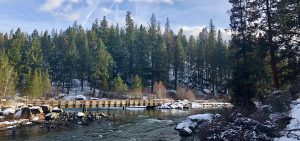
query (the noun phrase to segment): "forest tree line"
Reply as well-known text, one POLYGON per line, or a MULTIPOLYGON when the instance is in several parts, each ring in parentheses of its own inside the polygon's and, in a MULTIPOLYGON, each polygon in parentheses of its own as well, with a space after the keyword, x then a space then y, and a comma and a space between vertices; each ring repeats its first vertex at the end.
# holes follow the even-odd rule
POLYGON ((90 82, 92 88, 97 88, 103 91, 121 91, 115 86, 126 87, 120 90, 126 90, 128 85, 131 90, 141 89, 141 86, 150 88, 153 92, 153 87, 155 83, 163 83, 169 89, 176 89, 178 87, 186 87, 197 89, 208 87, 212 89, 222 88, 226 88, 230 73, 228 54, 228 49, 226 43, 223 39, 221 32, 216 30, 212 21, 209 22, 209 26, 201 31, 198 36, 185 37, 181 28, 176 34, 171 28, 168 18, 163 29, 153 13, 148 26, 138 25, 132 19, 130 12, 126 12, 126 24, 123 28, 116 25, 109 25, 105 17, 99 21, 96 19, 91 29, 85 29, 76 22, 71 26, 65 30, 58 31, 54 28, 50 34, 48 31, 42 32, 35 30, 30 34, 25 33, 19 28, 15 31, 9 33, 0 33, 0 62, 1 66, 0 70, 1 74, 6 74, 0 76, 0 91, 2 97, 13 95, 17 89, 23 95, 33 97, 39 97, 49 92, 51 87, 51 82, 58 84, 63 88, 67 88, 68 94, 71 87, 71 83, 73 79, 80 79, 82 88, 84 80, 90 82))

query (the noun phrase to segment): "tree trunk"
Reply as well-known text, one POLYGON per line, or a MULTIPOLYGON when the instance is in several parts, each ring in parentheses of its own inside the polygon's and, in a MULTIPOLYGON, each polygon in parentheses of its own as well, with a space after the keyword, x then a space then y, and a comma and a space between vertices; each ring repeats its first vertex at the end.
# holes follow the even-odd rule
POLYGON ((83 83, 84 79, 82 77, 81 82, 81 91, 83 91, 83 83))
POLYGON ((266 0, 266 11, 268 31, 268 42, 270 57, 270 61, 272 72, 272 74, 273 84, 275 88, 279 89, 280 86, 279 81, 277 69, 275 58, 275 53, 276 51, 273 45, 273 33, 272 29, 271 20, 270 5, 269 0, 266 0))
POLYGON ((174 81, 175 90, 177 90, 177 86, 178 74, 177 75, 178 71, 177 68, 174 68, 175 82, 174 81))
POLYGON ((94 87, 93 92, 93 97, 96 97, 96 92, 94 87))
MULTIPOLYGON (((10 69, 12 70, 10 70, 6 80, 5 86, 3 94, 6 99, 6 94, 9 81, 9 79, 13 70, 13 68, 10 69)), ((1 97, 1 99, 2 99, 2 98, 1 97)))

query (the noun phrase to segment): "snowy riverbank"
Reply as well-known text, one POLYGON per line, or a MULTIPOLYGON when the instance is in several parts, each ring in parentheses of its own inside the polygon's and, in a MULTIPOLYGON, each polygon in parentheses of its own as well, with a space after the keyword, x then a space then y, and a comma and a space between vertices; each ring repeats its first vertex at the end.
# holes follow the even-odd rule
POLYGON ((88 112, 90 113, 76 112, 66 112, 63 110, 59 108, 55 107, 52 109, 52 107, 47 105, 44 105, 40 106, 36 106, 30 107, 24 106, 20 108, 7 108, 2 111, 0 109, 0 131, 3 130, 15 130, 16 128, 36 125, 40 125, 42 127, 54 128, 54 127, 66 125, 67 126, 75 124, 79 124, 88 125, 90 121, 101 120, 107 120, 112 119, 116 116, 115 115, 114 113, 110 114, 100 113, 94 113, 88 112))
POLYGON ((274 139, 274 141, 299 141, 300 139, 300 98, 295 101, 292 102, 290 106, 291 106, 290 117, 292 118, 290 122, 286 127, 286 128, 283 132, 284 135, 282 137, 274 139))
POLYGON ((160 106, 157 106, 156 109, 191 109, 189 108, 195 109, 199 108, 206 109, 210 109, 227 108, 232 108, 233 106, 232 104, 224 102, 208 101, 191 101, 184 99, 186 100, 177 100, 174 102, 170 103, 166 103, 160 106))

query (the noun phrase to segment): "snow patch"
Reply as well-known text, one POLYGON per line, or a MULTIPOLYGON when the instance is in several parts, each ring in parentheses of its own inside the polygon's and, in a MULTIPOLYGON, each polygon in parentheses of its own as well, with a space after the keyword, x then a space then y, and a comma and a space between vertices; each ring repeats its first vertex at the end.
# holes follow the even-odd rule
POLYGON ((179 100, 175 102, 171 103, 166 103, 160 106, 156 107, 158 109, 180 109, 189 108, 191 107, 191 103, 190 101, 185 99, 186 100, 179 100))
POLYGON ((285 135, 279 138, 274 139, 274 141, 291 141, 295 140, 300 137, 300 106, 300 98, 295 101, 294 100, 290 106, 291 107, 290 116, 293 119, 290 122, 290 124, 288 124, 285 130, 287 131, 287 133, 285 133, 285 135), (296 131, 291 131, 291 130, 295 130, 296 131), (288 133, 288 131, 289 131, 291 132, 288 133))
POLYGON ((174 121, 170 120, 164 120, 154 119, 150 118, 152 119, 147 119, 148 122, 153 123, 157 122, 160 123, 164 122, 167 123, 172 123, 174 121))

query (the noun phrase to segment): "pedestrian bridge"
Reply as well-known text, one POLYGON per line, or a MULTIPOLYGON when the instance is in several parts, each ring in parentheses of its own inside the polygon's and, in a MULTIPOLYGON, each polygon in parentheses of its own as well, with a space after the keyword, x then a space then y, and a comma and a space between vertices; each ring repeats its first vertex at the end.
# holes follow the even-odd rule
MULTIPOLYGON (((33 101, 29 102, 30 104, 37 105, 49 105, 53 107, 66 108, 84 108, 82 107, 91 108, 100 108, 119 107, 124 107, 122 108, 131 107, 153 107, 160 106, 163 104, 168 103, 172 103, 175 101, 173 100, 161 99, 157 99, 155 100, 45 100, 33 101)), ((233 106, 229 103, 219 102, 202 102, 204 103, 199 103, 201 108, 214 108, 225 107, 229 107, 233 106)))
POLYGON ((152 107, 159 106, 163 104, 173 102, 172 100, 42 100, 38 101, 35 101, 29 102, 30 104, 37 105, 49 105, 53 107, 66 108, 80 108, 84 107, 88 108, 92 108, 119 107, 152 107))

